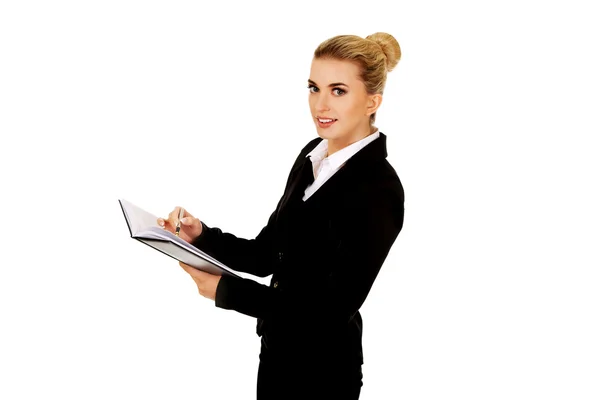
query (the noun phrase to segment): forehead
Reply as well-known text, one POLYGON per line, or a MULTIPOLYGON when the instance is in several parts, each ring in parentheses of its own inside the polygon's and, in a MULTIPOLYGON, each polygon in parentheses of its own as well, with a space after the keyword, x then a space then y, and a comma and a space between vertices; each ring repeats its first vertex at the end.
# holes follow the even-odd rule
POLYGON ((311 66, 309 79, 310 79, 319 85, 327 85, 333 82, 341 82, 349 85, 359 83, 361 83, 359 75, 359 67, 350 61, 330 59, 313 59, 311 66))

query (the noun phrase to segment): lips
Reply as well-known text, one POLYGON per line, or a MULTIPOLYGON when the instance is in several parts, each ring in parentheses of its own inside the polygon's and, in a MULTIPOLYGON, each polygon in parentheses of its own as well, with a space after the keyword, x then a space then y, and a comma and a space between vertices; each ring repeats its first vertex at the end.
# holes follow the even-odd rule
POLYGON ((316 118, 316 119, 320 128, 326 128, 334 124, 337 120, 337 119, 326 117, 320 117, 320 116, 316 118))

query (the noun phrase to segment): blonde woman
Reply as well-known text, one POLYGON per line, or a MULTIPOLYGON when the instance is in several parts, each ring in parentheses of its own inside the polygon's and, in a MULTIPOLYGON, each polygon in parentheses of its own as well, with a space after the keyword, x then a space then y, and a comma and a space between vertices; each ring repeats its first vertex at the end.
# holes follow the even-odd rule
MULTIPOLYGON (((401 54, 399 44, 391 35, 379 32, 364 38, 352 35, 340 35, 324 41, 315 50, 308 81, 308 102, 318 135, 301 150, 293 164, 283 194, 265 226, 254 239, 244 239, 211 226, 186 212, 182 224, 180 236, 233 269, 261 277, 272 275, 269 287, 248 279, 211 275, 180 263, 196 282, 200 294, 215 301, 217 307, 234 310, 257 319, 257 333, 261 338, 260 361, 257 380, 257 399, 358 399, 362 385, 362 320, 359 310, 366 298, 390 249, 402 228, 404 215, 404 191, 396 172, 387 160, 386 136, 374 125, 377 111, 381 103, 387 75, 397 64, 401 54)), ((158 224, 174 232, 179 210, 177 206, 166 219, 159 219, 158 224)))

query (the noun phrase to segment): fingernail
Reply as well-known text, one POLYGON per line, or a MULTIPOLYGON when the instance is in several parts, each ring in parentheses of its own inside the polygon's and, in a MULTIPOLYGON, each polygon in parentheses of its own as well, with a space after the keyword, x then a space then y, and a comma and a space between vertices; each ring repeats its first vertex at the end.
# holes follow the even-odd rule
POLYGON ((159 223, 160 226, 164 226, 164 221, 162 220, 160 220, 159 223))
POLYGON ((183 218, 180 220, 182 224, 187 224, 188 222, 188 220, 186 216, 185 218, 183 218))

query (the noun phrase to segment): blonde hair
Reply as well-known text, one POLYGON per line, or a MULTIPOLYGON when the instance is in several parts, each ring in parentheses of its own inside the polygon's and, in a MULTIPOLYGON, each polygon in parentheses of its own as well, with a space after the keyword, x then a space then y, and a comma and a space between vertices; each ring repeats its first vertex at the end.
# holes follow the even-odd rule
MULTIPOLYGON (((399 44, 395 38, 391 35, 383 32, 377 32, 364 38, 354 35, 339 35, 326 40, 319 45, 314 52, 314 59, 324 59, 329 58, 339 60, 346 60, 355 63, 360 69, 360 78, 363 82, 368 94, 382 94, 387 80, 387 73, 392 71, 399 61, 401 56, 401 52, 399 44)), ((371 126, 375 121, 375 112, 370 116, 371 126)))

